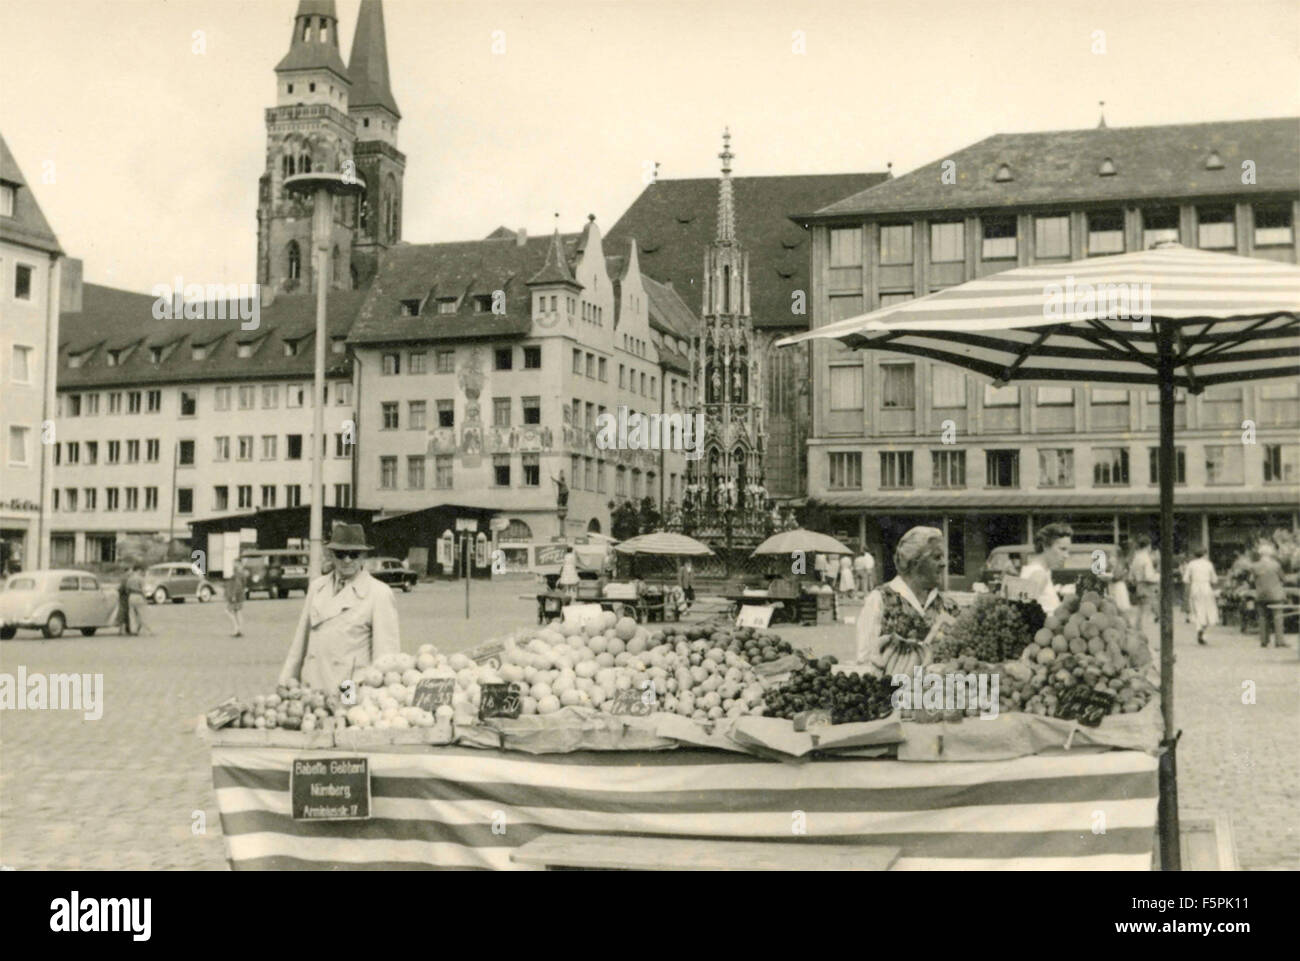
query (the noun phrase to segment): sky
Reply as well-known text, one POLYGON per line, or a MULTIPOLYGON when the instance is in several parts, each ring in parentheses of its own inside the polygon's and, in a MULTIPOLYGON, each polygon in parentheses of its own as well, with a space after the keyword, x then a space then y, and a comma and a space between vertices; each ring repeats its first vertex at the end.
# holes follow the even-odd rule
MULTIPOLYGON (((717 176, 722 127, 731 126, 736 176, 881 171, 891 162, 896 176, 994 133, 1095 127, 1103 99, 1108 125, 1125 126, 1300 115, 1300 0, 1157 0, 1081 3, 1046 0, 857 0, 715 0, 623 2, 385 0, 392 87, 402 114, 398 146, 406 155, 404 240, 426 242, 481 238, 501 224, 533 233, 577 229, 590 213, 607 231, 645 186, 646 171, 658 161, 660 178, 717 176)), ((297 0, 0 0, 0 127, 67 253, 84 260, 85 280, 143 292, 178 275, 193 284, 255 282, 257 182, 265 163, 264 109, 275 103, 274 66, 287 50, 297 0)), ((343 56, 348 54, 360 0, 338 0, 343 56)))

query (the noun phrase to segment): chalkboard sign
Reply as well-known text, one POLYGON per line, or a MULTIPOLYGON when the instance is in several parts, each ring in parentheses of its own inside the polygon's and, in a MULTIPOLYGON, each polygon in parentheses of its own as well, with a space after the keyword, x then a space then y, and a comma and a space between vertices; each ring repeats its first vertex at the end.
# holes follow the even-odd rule
POLYGON ((516 718, 520 715, 522 704, 519 685, 514 683, 486 683, 481 686, 481 697, 479 711, 479 718, 484 719, 493 717, 516 718))
POLYGON ((773 605, 747 605, 742 606, 736 622, 736 627, 749 627, 764 630, 768 628, 775 609, 773 605))
POLYGON ((218 729, 228 726, 241 716, 241 707, 237 698, 232 696, 207 712, 207 719, 208 727, 212 729, 218 729))
POLYGON ((620 690, 616 692, 610 710, 611 715, 624 715, 647 716, 655 711, 656 699, 654 688, 650 686, 643 690, 629 689, 620 690))
POLYGON ((435 711, 440 705, 451 705, 456 683, 454 678, 424 678, 417 684, 412 701, 413 706, 424 710, 435 711))
POLYGON ((1085 684, 1078 684, 1065 691, 1059 699, 1056 717, 1064 719, 1078 720, 1084 726, 1097 727, 1109 712, 1116 699, 1114 695, 1107 692, 1099 691, 1085 684))
POLYGON ((294 820, 357 820, 370 818, 371 796, 370 774, 366 757, 313 758, 307 759, 295 758, 292 763, 290 788, 292 816, 294 820))

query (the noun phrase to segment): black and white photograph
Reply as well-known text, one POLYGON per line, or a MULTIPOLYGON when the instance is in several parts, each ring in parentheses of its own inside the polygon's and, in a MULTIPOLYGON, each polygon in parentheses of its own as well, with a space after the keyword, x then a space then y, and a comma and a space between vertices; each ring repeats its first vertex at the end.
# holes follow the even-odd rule
MULTIPOLYGON (((76 876, 31 922, 43 930, 150 938, 147 905, 111 911, 101 872, 339 871, 1013 872, 1012 898, 1036 890, 1028 872, 1298 871, 1300 863, 1300 0, 1097 2, 765 0, 0 0, 0 869, 76 876)), ((1249 934, 1244 888, 1198 885, 1168 899, 1135 878, 1089 915, 1090 933, 1249 934)))

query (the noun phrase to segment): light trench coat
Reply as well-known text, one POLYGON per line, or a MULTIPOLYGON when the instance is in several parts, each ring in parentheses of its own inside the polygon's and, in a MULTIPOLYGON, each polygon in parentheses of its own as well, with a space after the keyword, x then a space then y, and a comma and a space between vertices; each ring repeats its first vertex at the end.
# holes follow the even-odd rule
POLYGON ((336 692, 343 681, 353 677, 357 669, 366 667, 383 655, 401 653, 398 618, 391 589, 362 569, 343 589, 334 594, 331 573, 312 580, 279 680, 281 684, 295 676, 304 685, 327 692, 336 692))

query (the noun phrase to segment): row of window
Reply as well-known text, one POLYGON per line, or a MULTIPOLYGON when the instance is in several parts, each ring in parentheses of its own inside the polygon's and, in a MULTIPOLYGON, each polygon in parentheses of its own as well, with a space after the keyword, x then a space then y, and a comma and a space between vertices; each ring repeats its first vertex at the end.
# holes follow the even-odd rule
MULTIPOLYGON (((906 362, 880 363, 881 408, 886 409, 915 409, 917 397, 917 372, 915 364, 906 362)), ((829 366, 830 410, 863 410, 864 368, 860 362, 829 366)), ((967 374, 954 368, 935 366, 931 368, 931 406, 935 408, 967 408, 967 374)), ((1019 406, 1021 389, 1015 385, 1000 387, 985 383, 983 387, 983 407, 1019 406)), ((1035 388, 1034 400, 1038 406, 1073 406, 1075 388, 1068 386, 1040 386, 1035 388)), ((1090 388, 1088 397, 1092 405, 1129 404, 1131 392, 1126 388, 1090 388)), ((1260 385, 1260 398, 1266 400, 1294 399, 1300 396, 1300 383, 1287 382, 1260 385)), ((1242 402, 1243 387, 1221 385, 1206 389, 1201 398, 1202 403, 1242 402)), ((1147 389, 1145 393, 1147 403, 1159 403, 1157 389, 1147 389)), ((1177 400, 1185 401, 1185 393, 1179 390, 1177 400)))
MULTIPOLYGON (((639 372, 620 364, 618 385, 620 389, 625 389, 652 398, 657 398, 657 378, 654 374, 648 375, 645 371, 639 372)), ((674 400, 676 400, 676 393, 674 389, 674 400)))
MULTIPOLYGON (((67 512, 89 512, 98 510, 98 488, 55 487, 53 491, 53 510, 67 512)), ((105 487, 104 492, 104 511, 135 511, 140 510, 140 487, 105 487)), ((194 487, 177 487, 176 492, 176 512, 181 515, 193 514, 195 503, 194 487)), ((212 511, 225 511, 231 509, 230 486, 217 484, 213 488, 212 511)), ((254 485, 243 484, 235 487, 237 509, 254 509, 254 485)), ((350 483, 334 484, 334 507, 352 507, 352 492, 350 483)), ((260 488, 260 509, 277 508, 277 484, 262 484, 260 488)), ((301 507, 303 486, 298 484, 285 484, 284 507, 301 507)), ((145 512, 157 510, 159 506, 159 489, 155 486, 143 487, 145 512)))
POLYGON ((591 352, 584 352, 578 349, 572 349, 572 373, 604 382, 608 381, 607 359, 603 357, 598 357, 591 352))
MULTIPOLYGON (((1124 253, 1125 246, 1123 209, 1088 211, 1085 256, 1124 253)), ((1203 249, 1236 249, 1235 208, 1228 206, 1197 207, 1196 245, 1203 249)), ((981 260, 1013 259, 1018 256, 1017 218, 1013 215, 981 217, 980 226, 981 260)), ((1065 213, 1034 216, 1034 254, 1037 259, 1071 257, 1070 215, 1065 213)), ((1255 205, 1254 209, 1254 247, 1287 246, 1293 243, 1292 209, 1289 205, 1255 205)), ((965 222, 929 222, 929 262, 934 263, 965 261, 965 222)), ((914 260, 914 224, 881 224, 878 263, 883 266, 912 264, 914 260)), ((1154 207, 1140 210, 1144 250, 1159 242, 1180 240, 1178 207, 1154 207)), ((832 268, 861 268, 863 264, 863 231, 855 227, 830 230, 830 264, 832 268)))
MULTIPOLYGON (((558 294, 538 294, 535 303, 535 315, 555 314, 558 310, 558 294), (549 295, 549 310, 547 304, 549 295)), ((577 298, 571 295, 565 295, 567 314, 571 317, 575 312, 575 307, 577 303, 577 298)))
MULTIPOLYGON (((218 386, 213 388, 213 409, 219 411, 256 409, 259 392, 262 409, 274 409, 279 407, 281 384, 264 384, 260 385, 218 386)), ((157 413, 162 411, 162 391, 157 388, 145 391, 107 391, 107 414, 114 415, 124 413, 128 414, 157 413)), ((100 393, 58 394, 58 417, 97 416, 100 412, 100 393)), ((311 386, 305 382, 284 385, 285 406, 292 409, 312 405, 311 386)), ((182 388, 179 392, 180 417, 192 417, 198 415, 199 393, 198 388, 182 388)), ((335 385, 335 405, 340 406, 351 405, 352 383, 344 381, 335 385)), ((325 388, 325 402, 329 403, 329 384, 325 388)))
MULTIPOLYGON (((455 455, 433 455, 432 483, 427 475, 429 458, 422 454, 406 456, 405 488, 414 490, 433 489, 452 489, 455 485, 454 467, 455 455)), ((572 455, 568 483, 572 489, 606 493, 606 462, 595 458, 572 455)), ((616 466, 615 471, 615 495, 639 498, 644 496, 657 497, 656 473, 616 466)), ((524 453, 520 455, 520 471, 518 487, 541 488, 540 456, 535 453, 524 453)), ((511 454, 493 454, 493 487, 514 487, 511 454)), ((380 489, 393 490, 399 489, 399 457, 390 455, 380 457, 380 489)), ((670 478, 669 496, 677 497, 678 475, 673 473, 670 478)))
MULTIPOLYGON (((382 374, 392 376, 401 374, 404 366, 406 374, 419 375, 428 373, 428 351, 389 352, 382 355, 381 364, 382 374)), ((497 371, 509 371, 514 369, 514 347, 502 347, 493 349, 493 369, 497 371)), ((436 350, 434 354, 434 372, 441 374, 455 373, 455 350, 436 350)), ((523 370, 540 369, 542 365, 541 346, 524 346, 522 350, 523 370)))
MULTIPOLYGON (((104 350, 104 362, 107 367, 121 367, 139 345, 131 344, 121 347, 104 350)), ((235 354, 240 359, 253 358, 269 335, 263 334, 246 340, 237 340, 235 354)), ((190 343, 190 358, 195 361, 205 361, 214 355, 215 350, 221 343, 221 338, 203 343, 190 343)), ((150 364, 160 365, 175 348, 178 342, 166 345, 152 345, 148 347, 150 364)), ((296 339, 282 339, 282 349, 285 357, 298 356, 310 335, 304 335, 296 339)), ((98 348, 94 347, 82 351, 68 353, 68 366, 73 369, 81 368, 98 348)), ((346 353, 346 337, 338 336, 331 339, 331 351, 336 354, 346 353)))
MULTIPOLYGON (((54 444, 54 465, 89 466, 99 464, 100 441, 67 441, 54 444)), ((141 441, 136 438, 124 441, 110 440, 105 442, 105 465, 141 463, 141 441)), ((235 461, 250 461, 254 459, 255 435, 242 435, 234 438, 235 461)), ((177 441, 176 458, 178 466, 194 466, 196 457, 196 441, 191 438, 177 441)), ((285 460, 301 460, 303 456, 303 434, 285 434, 285 460)), ((230 436, 213 437, 213 462, 227 462, 231 460, 232 446, 230 436)), ((277 460, 279 448, 279 435, 261 435, 260 459, 264 461, 277 460)), ((354 445, 344 433, 335 433, 334 438, 334 457, 350 458, 354 445)), ((157 463, 160 458, 160 439, 145 439, 144 444, 144 463, 157 463)), ((328 457, 330 440, 325 437, 322 446, 322 454, 328 457)))
MULTIPOLYGON (((1241 445, 1206 445, 1205 450, 1206 479, 1209 485, 1244 484, 1241 445)), ((1124 447, 1093 448, 1093 487, 1122 487, 1130 485, 1130 451, 1124 447)), ((1038 449, 1038 488, 1073 488, 1076 484, 1073 448, 1038 449)), ((1264 448, 1264 483, 1295 483, 1300 481, 1300 445, 1266 444, 1264 448)), ((1017 488, 1021 487, 1020 450, 985 450, 985 488, 1017 488)), ((963 488, 967 486, 967 450, 931 451, 931 488, 963 488)), ((915 487, 913 451, 881 451, 879 455, 881 489, 906 489, 915 487)), ((861 490, 863 485, 862 452, 836 452, 829 455, 828 487, 839 490, 861 490)), ((1176 484, 1186 484, 1186 450, 1180 447, 1176 452, 1176 484)), ((1149 484, 1158 484, 1158 447, 1148 448, 1149 484)))
MULTIPOLYGON (((412 430, 423 430, 428 428, 428 403, 423 400, 407 401, 406 428, 412 430)), ((493 397, 492 402, 492 427, 512 427, 513 397, 493 397)), ((400 401, 383 401, 381 405, 381 430, 396 430, 401 428, 400 401)), ((522 425, 539 425, 541 421, 541 396, 521 397, 522 425)), ((434 402, 437 419, 436 426, 440 428, 453 428, 455 424, 454 401, 450 399, 439 399, 434 402)))

